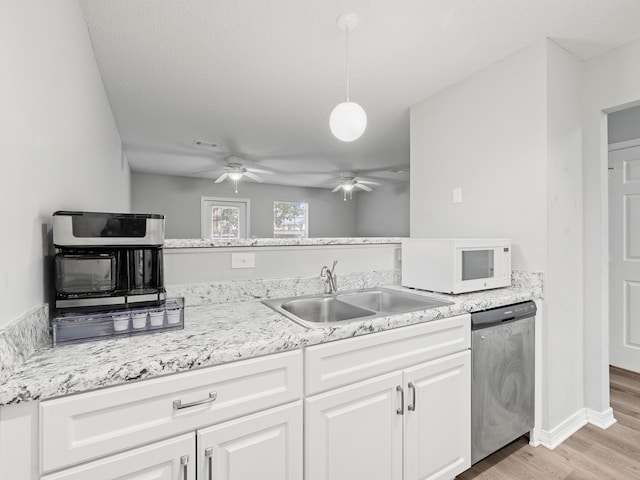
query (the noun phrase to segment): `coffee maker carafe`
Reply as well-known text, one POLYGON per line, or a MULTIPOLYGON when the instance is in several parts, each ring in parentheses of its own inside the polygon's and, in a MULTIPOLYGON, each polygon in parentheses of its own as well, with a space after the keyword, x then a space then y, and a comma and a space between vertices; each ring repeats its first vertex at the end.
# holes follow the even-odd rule
POLYGON ((166 298, 163 275, 164 216, 156 214, 134 214, 58 211, 53 214, 53 242, 58 251, 55 257, 55 278, 56 306, 58 310, 118 309, 162 304, 166 298))

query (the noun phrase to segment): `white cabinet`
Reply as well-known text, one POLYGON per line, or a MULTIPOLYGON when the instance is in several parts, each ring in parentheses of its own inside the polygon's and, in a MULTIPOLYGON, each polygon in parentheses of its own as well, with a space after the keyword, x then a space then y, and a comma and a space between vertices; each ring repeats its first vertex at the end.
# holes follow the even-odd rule
POLYGON ((308 397, 305 402, 305 480, 450 480, 470 466, 470 412, 471 408, 469 316, 466 315, 393 331, 387 342, 386 332, 351 339, 351 350, 345 350, 341 342, 323 345, 308 353, 315 359, 307 363, 306 387, 335 382, 335 378, 384 372, 392 366, 403 368, 308 397), (406 364, 420 358, 429 360, 416 365, 406 364), (433 343, 434 339, 445 338, 447 342, 433 343), (414 342, 416 333, 424 342, 414 342), (345 355, 356 361, 344 362, 345 355))
POLYGON ((152 480, 256 480, 298 480, 302 478, 303 465, 302 438, 302 402, 300 401, 243 417, 183 435, 94 461, 42 477, 42 480, 152 480))
POLYGON ((470 466, 470 315, 463 315, 304 348, 304 365, 301 351, 287 352, 41 402, 39 410, 41 480, 302 480, 450 480, 470 466), (304 384, 307 396, 302 401, 304 384))
POLYGON ((470 467, 470 424, 471 407, 470 402, 470 365, 471 361, 470 350, 462 352, 404 370, 404 384, 406 388, 406 401, 404 439, 404 480, 425 480, 450 479, 470 467))
POLYGON ((240 480, 247 479, 299 480, 302 476, 302 360, 300 350, 273 355, 83 394, 45 401, 40 404, 41 442, 41 469, 47 474, 41 480, 209 480, 240 480))
POLYGON ((197 431, 198 469, 198 479, 207 480, 301 480, 303 468, 302 462, 303 454, 302 402, 298 401, 294 403, 197 431))
POLYGON ((317 395, 307 400, 305 406, 305 445, 306 449, 305 466, 307 480, 402 480, 402 439, 403 425, 402 418, 397 412, 402 406, 400 393, 397 388, 402 382, 402 375, 399 371, 329 392, 317 395))
POLYGON ((41 480, 111 480, 115 479, 138 480, 195 480, 196 469, 195 446, 195 435, 190 433, 135 449, 49 475, 43 476, 41 480))
POLYGON ((42 472, 46 473, 92 459, 130 449, 162 439, 296 400, 302 397, 302 360, 300 351, 294 351, 232 363, 120 386, 41 402, 40 407, 42 472))

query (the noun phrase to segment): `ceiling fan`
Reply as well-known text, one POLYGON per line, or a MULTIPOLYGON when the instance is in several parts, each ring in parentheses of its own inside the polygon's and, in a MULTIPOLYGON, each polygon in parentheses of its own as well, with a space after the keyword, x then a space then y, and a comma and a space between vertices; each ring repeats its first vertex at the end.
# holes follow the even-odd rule
MULTIPOLYGON (((216 179, 214 183, 220 183, 228 178, 234 182, 235 189, 235 193, 238 193, 237 186, 238 182, 241 178, 246 177, 257 182, 262 183, 264 180, 255 173, 266 174, 272 174, 275 173, 267 170, 250 167, 246 167, 242 164, 244 158, 236 156, 231 156, 226 159, 227 162, 224 168, 224 172, 216 179)), ((214 170, 217 170, 215 168, 196 173, 201 173, 214 170)))
POLYGON ((367 181, 356 178, 355 173, 348 173, 341 175, 340 182, 331 192, 343 191, 343 195, 345 202, 347 199, 347 194, 349 199, 353 199, 352 198, 354 187, 368 192, 372 191, 372 188, 366 185, 380 185, 380 183, 375 182, 371 181, 367 181))

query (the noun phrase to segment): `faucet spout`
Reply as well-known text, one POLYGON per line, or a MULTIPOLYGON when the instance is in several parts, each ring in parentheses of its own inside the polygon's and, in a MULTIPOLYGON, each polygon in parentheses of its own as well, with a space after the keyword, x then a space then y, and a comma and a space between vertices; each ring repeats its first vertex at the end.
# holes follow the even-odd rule
POLYGON ((338 260, 334 260, 332 268, 330 270, 327 266, 323 266, 320 273, 320 277, 326 278, 326 283, 328 287, 326 290, 329 290, 326 292, 332 294, 337 292, 337 280, 334 272, 338 260))

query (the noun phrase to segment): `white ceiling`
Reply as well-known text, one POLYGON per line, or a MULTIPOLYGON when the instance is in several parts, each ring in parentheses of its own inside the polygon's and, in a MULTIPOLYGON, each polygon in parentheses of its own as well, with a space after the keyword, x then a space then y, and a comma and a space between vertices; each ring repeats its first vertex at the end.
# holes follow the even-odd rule
POLYGON ((190 176, 205 169, 215 169, 199 176, 219 177, 228 155, 243 155, 248 166, 272 170, 278 174, 263 177, 275 184, 333 187, 341 172, 354 171, 361 177, 391 183, 407 179, 409 175, 388 172, 409 165, 409 108, 435 92, 547 36, 583 60, 640 37, 640 0, 160 0, 81 0, 95 52, 131 168, 135 171, 190 176), (360 18, 360 26, 350 34, 351 64, 351 99, 365 107, 369 124, 363 137, 349 144, 333 138, 327 123, 332 107, 345 100, 345 34, 334 24, 337 15, 354 11, 360 18), (194 139, 219 143, 217 149, 192 145, 194 139))

